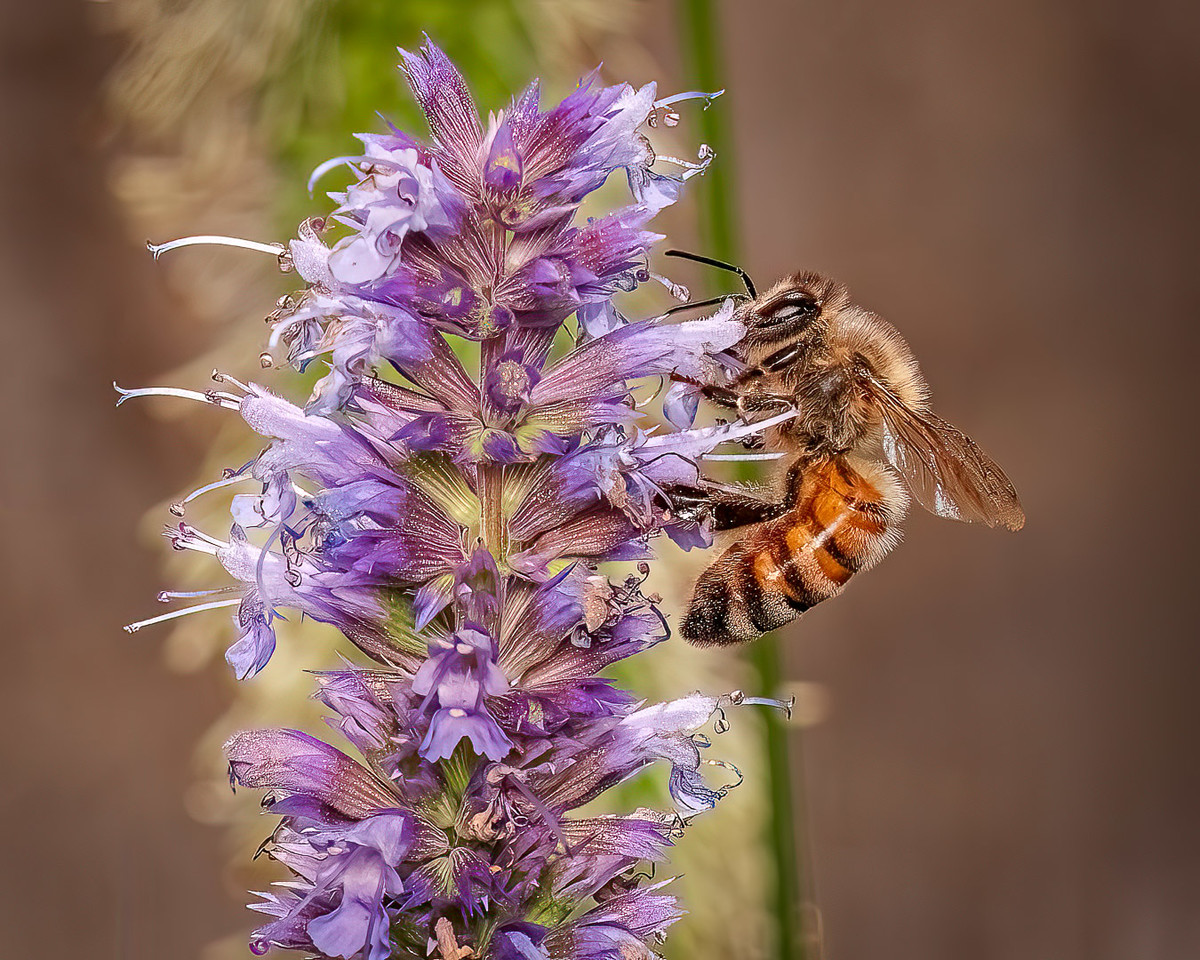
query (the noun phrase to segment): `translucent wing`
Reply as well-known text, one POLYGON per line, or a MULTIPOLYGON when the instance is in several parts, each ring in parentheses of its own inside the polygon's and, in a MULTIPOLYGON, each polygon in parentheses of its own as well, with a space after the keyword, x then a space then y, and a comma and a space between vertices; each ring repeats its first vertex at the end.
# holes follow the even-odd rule
POLYGON ((915 499, 926 509, 939 516, 964 521, 981 521, 992 527, 1001 524, 1014 531, 1024 526, 1025 516, 1013 486, 1001 468, 969 437, 951 424, 930 412, 915 410, 903 402, 884 384, 872 375, 868 375, 867 389, 877 401, 883 418, 883 445, 886 458, 902 476, 915 499))

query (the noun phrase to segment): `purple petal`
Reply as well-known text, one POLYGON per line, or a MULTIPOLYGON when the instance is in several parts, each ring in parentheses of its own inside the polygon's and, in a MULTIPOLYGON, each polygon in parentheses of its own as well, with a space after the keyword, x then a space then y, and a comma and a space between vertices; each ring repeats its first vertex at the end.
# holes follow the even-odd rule
POLYGON ((469 713, 461 707, 438 709, 433 716, 428 733, 420 748, 421 755, 430 762, 448 759, 461 740, 468 739, 476 753, 494 760, 501 760, 511 751, 513 744, 487 712, 469 713))
POLYGON ((231 776, 245 787, 275 789, 312 796, 347 816, 361 818, 396 805, 397 797, 368 771, 340 751, 311 736, 295 730, 258 730, 236 734, 225 745, 225 753, 230 765, 231 776))
POLYGON ((342 898, 340 904, 327 914, 309 921, 307 930, 315 947, 325 955, 333 957, 353 957, 366 945, 368 960, 383 960, 390 954, 388 934, 390 925, 388 915, 382 904, 387 873, 394 873, 377 857, 365 849, 349 854, 350 862, 341 873, 342 898))
POLYGON ((443 155, 448 176, 460 187, 469 187, 471 183, 471 167, 477 169, 477 159, 481 146, 482 134, 476 109, 467 86, 461 75, 441 50, 427 39, 416 54, 400 50, 403 71, 438 143, 446 149, 443 155))
POLYGON ((239 632, 239 639, 226 650, 226 660, 233 669, 238 680, 243 680, 255 675, 269 662, 276 645, 275 632, 265 618, 263 604, 253 591, 242 600, 235 619, 239 632))
POLYGON ((523 162, 515 146, 511 123, 505 122, 497 128, 492 138, 483 170, 483 182, 492 189, 499 191, 508 191, 519 187, 522 179, 523 162))

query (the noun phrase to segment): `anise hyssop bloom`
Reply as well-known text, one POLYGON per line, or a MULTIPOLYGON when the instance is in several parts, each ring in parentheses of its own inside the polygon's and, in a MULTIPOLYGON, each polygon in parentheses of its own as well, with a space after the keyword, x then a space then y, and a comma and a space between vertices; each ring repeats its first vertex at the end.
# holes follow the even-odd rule
POLYGON ((611 582, 599 563, 647 559, 650 539, 663 532, 687 546, 708 542, 706 530, 673 517, 663 486, 697 480, 697 462, 715 446, 751 430, 741 425, 660 433, 644 429, 630 394, 631 380, 670 374, 701 380, 744 332, 727 309, 705 320, 627 320, 612 299, 650 279, 648 223, 711 158, 703 148, 696 163, 655 157, 643 128, 689 94, 657 100, 654 87, 602 86, 592 75, 559 104, 543 110, 536 83, 483 124, 461 76, 440 50, 428 43, 401 64, 432 133, 427 142, 398 131, 362 137, 362 153, 324 163, 314 177, 349 167, 358 179, 338 194, 330 217, 306 222, 288 247, 267 247, 307 285, 276 312, 271 344, 301 369, 313 361, 327 370, 303 408, 256 385, 218 376, 229 390, 144 389, 122 394, 181 396, 233 409, 269 444, 252 462, 194 493, 241 484, 227 536, 211 536, 182 521, 168 531, 176 547, 211 553, 235 582, 192 610, 234 605, 238 637, 226 655, 239 679, 264 669, 276 645, 274 622, 285 608, 337 626, 374 664, 317 674, 318 696, 331 712, 330 721, 358 757, 294 729, 238 733, 225 745, 233 783, 267 791, 264 804, 280 821, 266 849, 293 874, 252 906, 269 918, 250 941, 256 954, 277 946, 331 958, 461 957, 585 960, 652 957, 652 945, 681 913, 672 897, 637 868, 659 859, 691 815, 710 807, 726 790, 701 778, 702 728, 739 694, 645 705, 598 673, 668 637, 666 621, 642 586, 646 569, 611 582), (604 816, 578 812, 603 791, 662 760, 677 809, 604 816), (593 219, 578 215, 584 198, 620 170, 631 188, 629 205, 593 219))

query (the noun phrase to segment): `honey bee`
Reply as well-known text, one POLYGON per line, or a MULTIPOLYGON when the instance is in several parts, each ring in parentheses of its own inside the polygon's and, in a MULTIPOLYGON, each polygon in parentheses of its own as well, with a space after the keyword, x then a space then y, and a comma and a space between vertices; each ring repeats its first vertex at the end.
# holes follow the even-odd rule
POLYGON ((700 576, 681 626, 684 639, 698 646, 744 643, 793 621, 812 606, 838 594, 853 575, 877 564, 897 542, 910 497, 937 516, 1020 530, 1025 518, 1014 487, 999 466, 968 436, 930 410, 928 388, 910 348, 891 324, 853 303, 845 286, 820 274, 803 272, 788 276, 759 296, 747 273, 732 265, 677 250, 668 253, 738 272, 749 292, 734 314, 747 326, 743 339, 730 351, 744 368, 721 383, 694 383, 711 402, 736 410, 745 419, 794 409, 797 415, 765 431, 764 447, 785 455, 787 467, 781 495, 771 498, 748 488, 701 480, 697 486, 668 489, 676 514, 684 518, 711 520, 715 531, 740 529, 741 534, 700 576))

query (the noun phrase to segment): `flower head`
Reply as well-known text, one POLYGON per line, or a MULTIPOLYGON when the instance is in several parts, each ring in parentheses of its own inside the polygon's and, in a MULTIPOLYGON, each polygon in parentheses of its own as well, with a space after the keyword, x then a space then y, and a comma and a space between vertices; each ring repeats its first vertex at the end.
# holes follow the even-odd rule
POLYGON ((650 945, 680 913, 670 894, 640 884, 637 865, 662 859, 687 818, 712 806, 725 790, 701 777, 702 728, 719 709, 719 699, 695 694, 670 703, 645 705, 598 674, 665 639, 670 631, 640 573, 611 582, 598 563, 648 558, 651 538, 664 532, 687 544, 706 542, 706 531, 675 517, 663 487, 696 478, 699 457, 752 428, 737 426, 659 434, 643 427, 630 395, 631 380, 674 373, 695 379, 744 333, 728 309, 693 322, 623 321, 612 299, 648 278, 649 221, 709 159, 708 153, 675 178, 660 172, 642 128, 660 105, 654 87, 602 86, 593 74, 559 104, 542 109, 536 83, 483 124, 461 75, 429 42, 401 64, 432 134, 426 142, 399 131, 362 137, 363 152, 323 165, 319 173, 347 164, 356 174, 328 218, 304 224, 282 258, 308 285, 275 318, 272 338, 300 368, 321 357, 329 368, 303 408, 260 386, 224 378, 228 391, 145 390, 229 407, 269 443, 259 457, 211 486, 249 485, 233 499, 230 532, 215 538, 182 522, 168 532, 176 547, 211 553, 236 582, 235 597, 201 606, 235 605, 238 636, 227 655, 239 679, 265 668, 276 645, 273 622, 287 608, 337 626, 374 664, 317 674, 318 695, 361 760, 297 730, 237 734, 226 746, 233 783, 267 791, 266 806, 282 819, 267 849, 294 875, 253 907, 271 918, 253 934, 256 953, 273 946, 344 958, 425 957, 428 943, 449 937, 483 957, 580 959, 653 956, 650 945), (665 768, 676 810, 601 817, 579 811, 596 796, 654 763, 665 768), (579 222, 580 201, 620 170, 627 176, 631 202, 610 214, 579 222), (575 347, 556 348, 556 332, 575 315, 575 347))

